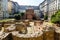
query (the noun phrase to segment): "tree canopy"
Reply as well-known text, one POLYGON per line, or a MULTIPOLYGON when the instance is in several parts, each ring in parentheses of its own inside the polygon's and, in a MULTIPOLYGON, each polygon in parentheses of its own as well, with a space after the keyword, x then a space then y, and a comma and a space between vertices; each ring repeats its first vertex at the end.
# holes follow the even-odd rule
POLYGON ((51 22, 56 23, 60 23, 60 10, 58 10, 55 14, 51 16, 51 22))

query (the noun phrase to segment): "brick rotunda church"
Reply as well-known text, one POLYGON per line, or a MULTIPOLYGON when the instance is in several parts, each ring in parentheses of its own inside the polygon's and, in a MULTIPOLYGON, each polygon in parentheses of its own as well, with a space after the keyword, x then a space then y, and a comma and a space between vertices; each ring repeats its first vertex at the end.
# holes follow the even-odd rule
POLYGON ((20 10, 18 11, 25 13, 25 14, 24 18, 27 19, 33 19, 33 17, 39 17, 40 15, 39 11, 40 13, 39 8, 38 6, 24 6, 20 5, 20 10))

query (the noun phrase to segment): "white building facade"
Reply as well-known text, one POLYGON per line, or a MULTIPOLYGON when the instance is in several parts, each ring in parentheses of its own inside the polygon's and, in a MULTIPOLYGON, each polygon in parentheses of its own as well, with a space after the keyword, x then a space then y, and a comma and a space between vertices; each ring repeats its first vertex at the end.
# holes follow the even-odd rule
POLYGON ((8 13, 10 14, 9 17, 14 17, 14 14, 18 12, 19 12, 19 4, 16 2, 12 1, 8 1, 8 13))
POLYGON ((7 8, 8 10, 7 6, 8 8, 7 4, 8 6, 8 0, 0 0, 0 6, 1 4, 0 9, 1 9, 0 12, 0 19, 7 18, 9 14, 8 13, 7 8))
POLYGON ((36 17, 40 17, 40 10, 34 10, 34 12, 36 16, 36 17))
POLYGON ((1 4, 2 0, 0 0, 0 19, 1 19, 3 15, 1 14, 3 13, 2 10, 2 2, 1 4))
POLYGON ((47 7, 48 3, 47 5, 47 0, 45 0, 38 6, 40 7, 40 11, 42 11, 44 15, 46 14, 48 10, 47 11, 47 7))
POLYGON ((14 7, 16 13, 17 12, 19 11, 19 5, 16 1, 15 4, 15 9, 14 7))
POLYGON ((9 4, 10 8, 10 13, 13 13, 11 14, 18 12, 19 12, 19 4, 16 2, 11 1, 9 2, 10 6, 9 4))
POLYGON ((8 13, 10 14, 12 12, 13 6, 12 2, 10 1, 8 1, 8 13))
POLYGON ((40 12, 41 10, 44 14, 44 16, 47 12, 48 18, 50 20, 52 15, 55 14, 56 11, 60 9, 60 0, 45 0, 40 4, 39 8, 40 6, 40 12))

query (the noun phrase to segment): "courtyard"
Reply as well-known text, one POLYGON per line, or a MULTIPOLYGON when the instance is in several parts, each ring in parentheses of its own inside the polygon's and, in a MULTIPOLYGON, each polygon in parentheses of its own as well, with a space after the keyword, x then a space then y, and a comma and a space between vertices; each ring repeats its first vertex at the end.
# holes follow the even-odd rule
POLYGON ((60 40, 60 5, 59 7, 60 1, 58 0, 23 0, 25 1, 21 0, 0 0, 0 6, 1 4, 0 9, 0 40, 60 40))
POLYGON ((17 20, 13 19, 9 19, 5 21, 4 20, 0 22, 0 28, 1 26, 0 31, 1 29, 0 34, 0 40, 58 40, 56 39, 60 40, 60 27, 58 27, 54 24, 53 23, 40 20, 17 20))

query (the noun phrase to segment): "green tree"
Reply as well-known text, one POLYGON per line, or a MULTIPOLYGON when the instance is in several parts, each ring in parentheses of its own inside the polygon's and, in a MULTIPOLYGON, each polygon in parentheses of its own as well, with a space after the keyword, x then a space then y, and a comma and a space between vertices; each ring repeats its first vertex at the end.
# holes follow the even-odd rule
POLYGON ((24 13, 21 13, 21 16, 24 16, 24 13))
POLYGON ((51 22, 60 24, 60 10, 58 10, 55 14, 51 16, 51 22))
POLYGON ((23 13, 20 13, 21 17, 22 20, 25 13, 21 12, 23 13))
POLYGON ((48 15, 45 15, 44 18, 44 20, 47 20, 48 19, 48 15))
POLYGON ((15 14, 15 17, 13 17, 17 20, 20 20, 21 18, 22 17, 18 14, 15 14))

